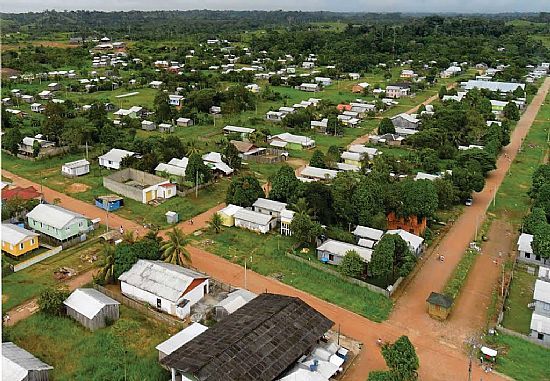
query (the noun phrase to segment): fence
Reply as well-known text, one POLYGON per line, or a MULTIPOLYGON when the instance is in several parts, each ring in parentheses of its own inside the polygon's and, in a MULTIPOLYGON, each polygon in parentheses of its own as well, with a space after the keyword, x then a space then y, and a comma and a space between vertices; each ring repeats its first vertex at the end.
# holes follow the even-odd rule
POLYGON ((93 287, 97 290, 108 296, 124 305, 143 313, 152 318, 164 323, 170 324, 170 325, 178 328, 182 328, 186 325, 186 321, 177 319, 177 318, 158 312, 147 306, 141 303, 131 299, 125 296, 120 293, 107 289, 100 285, 94 283, 93 287))
POLYGON ((243 161, 249 162, 253 162, 263 164, 269 164, 281 162, 286 161, 288 158, 286 151, 274 148, 266 148, 266 155, 248 155, 243 158, 243 161))
POLYGON ((32 265, 40 262, 57 254, 62 251, 62 246, 57 246, 41 254, 35 256, 23 262, 11 266, 13 272, 17 272, 22 270, 32 265))
POLYGON ((535 338, 522 334, 506 328, 500 326, 496 329, 501 332, 515 337, 520 338, 531 343, 538 345, 545 348, 550 348, 550 343, 546 342, 543 342, 535 338))
POLYGON ((392 287, 388 290, 384 289, 361 280, 346 276, 336 271, 329 268, 325 265, 318 263, 314 261, 307 260, 288 252, 284 254, 288 257, 318 269, 325 272, 333 275, 350 283, 363 287, 367 288, 371 291, 385 296, 390 297, 395 291, 401 283, 403 279, 402 277, 398 278, 392 287))

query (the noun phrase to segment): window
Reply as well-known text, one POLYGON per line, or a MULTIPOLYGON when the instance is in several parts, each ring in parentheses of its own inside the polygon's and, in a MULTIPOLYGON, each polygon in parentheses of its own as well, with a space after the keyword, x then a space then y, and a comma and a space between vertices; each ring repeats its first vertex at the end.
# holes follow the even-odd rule
POLYGON ((537 337, 539 340, 543 340, 544 338, 544 334, 542 333, 538 333, 537 337))
POLYGON ((157 298, 157 308, 159 308, 160 310, 161 306, 161 299, 159 298, 157 298))
POLYGON ((540 255, 536 255, 535 258, 537 261, 540 261, 541 259, 540 255))
POLYGON ((22 250, 24 247, 24 243, 20 243, 19 246, 20 249, 22 250))
POLYGON ((550 311, 550 304, 546 303, 543 303, 543 310, 548 311, 550 311))
POLYGON ((34 237, 33 239, 31 239, 30 243, 31 241, 31 245, 34 245, 35 243, 34 237))
POLYGON ((329 254, 329 256, 328 256, 330 261, 333 261, 334 259, 334 255, 333 254, 329 254))
POLYGON ((525 252, 525 258, 529 259, 530 257, 530 253, 525 252))

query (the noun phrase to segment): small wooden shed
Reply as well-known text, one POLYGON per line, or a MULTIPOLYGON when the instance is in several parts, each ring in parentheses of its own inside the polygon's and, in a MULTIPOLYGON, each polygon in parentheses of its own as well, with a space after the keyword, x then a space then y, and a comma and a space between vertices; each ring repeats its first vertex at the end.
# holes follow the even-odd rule
POLYGON ((67 315, 78 321, 84 326, 92 331, 106 326, 109 319, 113 322, 119 319, 119 302, 94 289, 88 288, 77 289, 63 302, 66 307, 67 315))
POLYGON ((19 381, 49 381, 49 371, 53 369, 53 367, 41 361, 30 353, 11 342, 2 342, 2 380, 19 381))
POLYGON ((453 300, 452 298, 446 295, 434 292, 433 291, 427 299, 428 313, 432 318, 443 321, 447 318, 451 311, 453 300))

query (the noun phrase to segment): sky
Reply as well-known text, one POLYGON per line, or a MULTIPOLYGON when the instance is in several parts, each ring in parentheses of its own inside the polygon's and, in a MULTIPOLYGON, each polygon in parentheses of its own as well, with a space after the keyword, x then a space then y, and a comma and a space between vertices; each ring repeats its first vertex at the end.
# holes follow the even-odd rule
POLYGON ((530 12, 550 11, 550 0, 544 0, 348 0, 341 3, 334 0, 183 0, 164 0, 160 1, 140 0, 0 0, 0 12, 39 12, 47 9, 64 10, 100 10, 104 11, 127 10, 189 10, 194 9, 229 10, 291 10, 314 11, 318 10, 351 12, 444 12, 477 13, 530 12))

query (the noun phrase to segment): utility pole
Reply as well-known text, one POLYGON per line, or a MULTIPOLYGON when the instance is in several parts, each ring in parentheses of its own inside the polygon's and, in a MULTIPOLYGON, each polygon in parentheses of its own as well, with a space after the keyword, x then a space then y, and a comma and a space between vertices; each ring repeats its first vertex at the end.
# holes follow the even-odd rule
POLYGON ((196 172, 196 186, 195 195, 197 199, 198 196, 198 169, 196 172))
POLYGON ((244 266, 244 289, 247 289, 247 260, 245 257, 244 266))

